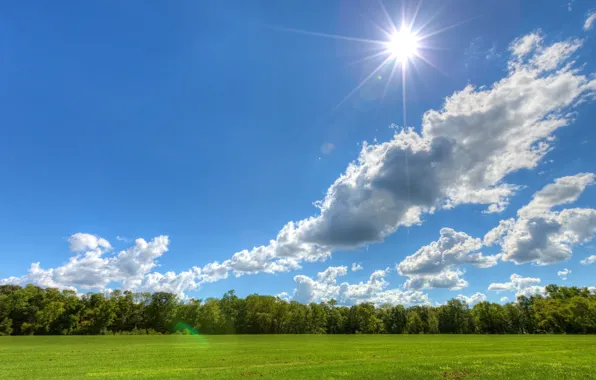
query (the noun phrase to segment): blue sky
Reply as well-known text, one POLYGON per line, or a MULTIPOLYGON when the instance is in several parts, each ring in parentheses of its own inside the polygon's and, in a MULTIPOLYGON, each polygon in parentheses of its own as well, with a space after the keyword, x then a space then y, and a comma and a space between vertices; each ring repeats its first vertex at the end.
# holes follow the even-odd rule
POLYGON ((271 294, 306 302, 335 298, 345 302, 436 303, 459 295, 494 301, 539 292, 546 283, 593 286, 596 223, 594 166, 596 68, 594 3, 589 1, 519 1, 471 2, 429 0, 422 2, 315 1, 143 2, 139 1, 90 3, 30 1, 3 5, 0 14, 1 87, 0 204, 0 282, 74 288, 81 292, 120 288, 171 291, 197 298, 217 296, 232 288, 242 296, 252 293, 271 294), (388 29, 402 27, 402 19, 420 31, 418 52, 405 65, 405 83, 401 75, 404 63, 384 52, 388 29), (495 240, 484 236, 509 218, 495 240), (385 58, 389 63, 364 81, 385 58), (351 271, 352 263, 361 263, 363 270, 351 271), (556 272, 570 270, 564 281, 556 272))

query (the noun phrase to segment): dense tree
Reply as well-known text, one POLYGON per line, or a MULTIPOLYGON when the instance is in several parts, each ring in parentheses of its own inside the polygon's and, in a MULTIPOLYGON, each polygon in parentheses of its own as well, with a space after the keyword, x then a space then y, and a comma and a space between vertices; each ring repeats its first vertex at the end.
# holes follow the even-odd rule
POLYGON ((406 327, 406 331, 410 334, 419 334, 423 332, 423 322, 420 316, 417 311, 412 311, 408 313, 408 315, 406 327))
POLYGON ((469 333, 473 331, 469 323, 471 316, 467 304, 457 299, 450 300, 444 305, 438 308, 438 327, 441 333, 469 333))
POLYGON ((0 290, 0 335, 142 334, 200 333, 205 334, 343 334, 364 333, 368 334, 387 333, 395 334, 474 333, 492 334, 515 333, 560 333, 577 334, 596 333, 596 295, 586 288, 546 286, 546 296, 519 297, 516 302, 503 304, 480 302, 471 308, 461 300, 453 299, 438 307, 422 306, 382 305, 378 307, 369 302, 351 306, 338 306, 335 300, 305 305, 294 301, 288 302, 276 297, 253 294, 241 299, 232 291, 225 293, 222 298, 194 299, 182 300, 173 294, 163 292, 149 293, 135 293, 117 290, 108 295, 92 293, 80 295, 71 290, 61 290, 32 286, 1 285, 0 290))

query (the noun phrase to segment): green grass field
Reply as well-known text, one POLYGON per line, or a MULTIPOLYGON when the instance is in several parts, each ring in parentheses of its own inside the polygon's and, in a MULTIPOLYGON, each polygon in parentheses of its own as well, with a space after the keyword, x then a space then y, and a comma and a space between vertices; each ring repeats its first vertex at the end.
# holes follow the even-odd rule
POLYGON ((134 336, 0 337, 0 379, 70 379, 93 378, 116 379, 132 378, 225 379, 231 378, 330 379, 451 379, 484 378, 515 379, 581 379, 596 378, 596 336, 549 336, 381 335, 309 336, 301 335, 254 336, 134 336))

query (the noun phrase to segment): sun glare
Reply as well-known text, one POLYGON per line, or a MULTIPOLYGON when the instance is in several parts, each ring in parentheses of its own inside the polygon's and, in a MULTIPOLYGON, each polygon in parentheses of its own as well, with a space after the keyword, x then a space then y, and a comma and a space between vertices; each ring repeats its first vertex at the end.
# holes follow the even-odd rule
POLYGON ((462 24, 461 22, 438 29, 432 30, 427 29, 437 14, 420 23, 416 23, 422 2, 421 0, 411 0, 418 3, 412 13, 403 5, 399 22, 395 24, 395 19, 380 2, 382 12, 386 18, 386 22, 380 24, 373 22, 382 33, 382 39, 372 39, 286 28, 275 27, 279 30, 332 39, 367 44, 373 48, 367 50, 367 55, 353 63, 373 60, 379 63, 332 109, 335 110, 373 78, 383 79, 386 84, 380 99, 384 99, 386 94, 392 83, 394 77, 401 78, 403 125, 407 125, 406 121, 406 87, 407 77, 412 72, 420 72, 420 62, 439 69, 428 56, 429 50, 438 48, 428 39, 462 24))
POLYGON ((404 62, 418 54, 418 39, 416 35, 410 30, 406 28, 402 28, 402 29, 396 32, 392 35, 390 40, 387 45, 387 48, 392 57, 399 61, 404 62))

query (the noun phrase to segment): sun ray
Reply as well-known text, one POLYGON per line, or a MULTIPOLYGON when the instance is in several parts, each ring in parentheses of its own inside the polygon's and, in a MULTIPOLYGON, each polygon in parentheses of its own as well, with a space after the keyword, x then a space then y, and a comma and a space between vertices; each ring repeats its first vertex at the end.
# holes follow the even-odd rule
POLYGON ((396 29, 393 21, 387 10, 384 5, 382 1, 379 1, 381 8, 389 24, 392 29, 387 35, 387 38, 390 38, 392 34, 396 32, 396 29))
MULTIPOLYGON (((363 18, 371 24, 388 38, 392 35, 391 34, 390 31, 388 31, 383 27, 375 22, 371 19, 367 17, 362 16, 363 18)), ((393 25, 392 23, 391 25, 393 25)))
MULTIPOLYGON (((405 62, 403 67, 402 65, 402 101, 403 123, 403 128, 407 128, 407 111, 406 88, 406 64, 405 62)), ((406 148, 404 151, 404 165, 406 181, 407 195, 408 202, 411 202, 410 185, 409 163, 408 156, 408 151, 406 148)), ((409 228, 407 228, 407 236, 409 236, 409 228)))
POLYGON ((317 32, 308 31, 297 29, 289 28, 274 26, 269 26, 273 29, 280 31, 290 32, 294 33, 327 38, 333 39, 350 41, 357 42, 372 43, 370 44, 384 45, 385 41, 376 40, 354 37, 317 32))
POLYGON ((417 6, 408 27, 411 31, 414 25, 419 11, 422 3, 422 0, 420 0, 417 4, 417 6))
POLYGON ((385 56, 386 54, 387 53, 383 50, 384 51, 380 51, 371 55, 368 55, 362 58, 360 58, 354 61, 348 62, 349 67, 350 66, 356 64, 361 63, 377 58, 381 56, 385 56))
POLYGON ((420 59, 445 76, 448 77, 449 77, 449 75, 432 62, 423 55, 419 55, 416 57, 420 59))
POLYGON ((402 100, 403 125, 404 128, 408 127, 407 126, 407 112, 406 91, 406 77, 407 63, 403 63, 402 68, 402 100))
POLYGON ((478 15, 470 18, 448 26, 432 32, 428 34, 419 36, 422 39, 426 39, 435 35, 442 33, 446 31, 462 25, 472 21, 481 17, 482 16, 478 15))
POLYGON ((390 55, 367 76, 349 93, 334 107, 333 106, 333 110, 336 110, 338 108, 357 91, 372 77, 388 63, 392 58, 390 55))
POLYGON ((440 8, 421 25, 416 29, 414 33, 415 33, 418 35, 438 16, 443 10, 445 7, 445 5, 442 5, 440 8))
POLYGON ((399 61, 395 60, 392 67, 389 77, 385 84, 383 94, 381 99, 384 100, 385 97, 390 84, 391 83, 395 73, 396 69, 398 66, 398 62, 399 61))

